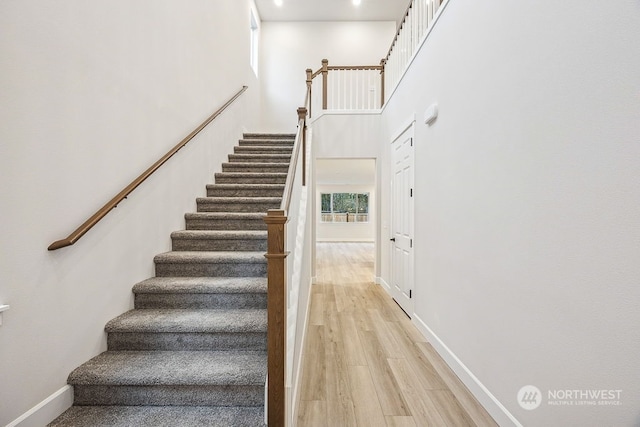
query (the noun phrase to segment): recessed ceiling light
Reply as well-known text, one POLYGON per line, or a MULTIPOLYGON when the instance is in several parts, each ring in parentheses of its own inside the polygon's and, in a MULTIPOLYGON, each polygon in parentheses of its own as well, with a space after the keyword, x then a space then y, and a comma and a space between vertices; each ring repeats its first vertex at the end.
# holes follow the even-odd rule
POLYGON ((274 1, 276 5, 276 6, 281 7, 283 4, 283 0, 274 0, 274 1))
POLYGON ((358 6, 361 4, 361 0, 351 0, 353 1, 353 5, 358 6))

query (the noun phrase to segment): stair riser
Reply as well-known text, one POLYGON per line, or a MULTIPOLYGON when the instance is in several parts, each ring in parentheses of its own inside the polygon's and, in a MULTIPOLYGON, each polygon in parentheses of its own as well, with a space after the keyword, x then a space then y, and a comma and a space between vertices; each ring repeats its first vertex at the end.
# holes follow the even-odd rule
POLYGON ((279 209, 281 204, 280 202, 261 203, 223 203, 197 202, 197 212, 234 212, 255 213, 266 212, 270 209, 279 209))
POLYGON ((74 405, 118 405, 131 406, 142 405, 161 406, 165 405, 208 406, 260 406, 264 404, 264 386, 155 386, 108 386, 74 385, 74 405))
POLYGON ((235 230, 265 230, 268 228, 262 219, 254 220, 244 220, 222 219, 218 220, 202 219, 186 219, 186 230, 229 230, 227 231, 235 230))
POLYGON ((286 180, 286 176, 255 176, 247 177, 229 176, 222 173, 216 173, 215 176, 215 182, 221 184, 285 184, 286 180))
POLYGON ((289 166, 287 163, 273 163, 268 166, 263 165, 261 166, 256 166, 239 163, 227 163, 222 165, 222 172, 236 172, 259 173, 287 173, 289 166))
POLYGON ((135 294, 134 305, 136 309, 150 309, 154 308, 167 309, 245 309, 266 308, 267 301, 266 294, 261 293, 227 294, 135 294))
POLYGON ((159 263, 155 265, 156 276, 161 277, 217 277, 265 277, 267 272, 266 263, 172 263, 159 263))
POLYGON ((292 147, 286 146, 235 146, 234 149, 234 153, 239 154, 287 154, 291 155, 292 147))
POLYGON ((262 139, 247 139, 239 141, 239 147, 248 146, 272 146, 289 147, 293 147, 293 142, 284 140, 262 139))
POLYGON ((283 197, 283 188, 263 189, 242 188, 236 189, 230 189, 217 187, 213 186, 214 187, 207 187, 207 197, 283 197))
POLYGON ((243 139, 282 139, 292 141, 296 138, 296 134, 268 133, 243 133, 243 139))
POLYGON ((168 351, 224 351, 228 350, 253 351, 266 351, 266 333, 108 333, 108 350, 119 351, 145 351, 149 350, 168 351))
POLYGON ((236 155, 229 155, 229 162, 234 163, 265 163, 280 164, 284 164, 288 165, 290 162, 290 155, 284 155, 269 157, 271 156, 263 156, 256 154, 249 155, 245 154, 240 156, 236 155))
POLYGON ((173 239, 172 244, 172 250, 175 251, 267 251, 267 243, 266 239, 182 239, 173 239))

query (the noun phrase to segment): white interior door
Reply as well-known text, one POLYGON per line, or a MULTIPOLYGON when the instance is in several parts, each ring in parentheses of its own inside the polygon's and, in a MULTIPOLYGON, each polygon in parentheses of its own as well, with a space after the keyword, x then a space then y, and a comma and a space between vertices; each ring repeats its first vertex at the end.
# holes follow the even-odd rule
POLYGON ((414 262, 413 249, 413 166, 414 162, 413 155, 413 128, 411 127, 392 143, 393 176, 392 181, 392 204, 391 208, 392 226, 392 234, 391 238, 392 248, 392 296, 410 317, 413 312, 413 302, 412 297, 414 262))

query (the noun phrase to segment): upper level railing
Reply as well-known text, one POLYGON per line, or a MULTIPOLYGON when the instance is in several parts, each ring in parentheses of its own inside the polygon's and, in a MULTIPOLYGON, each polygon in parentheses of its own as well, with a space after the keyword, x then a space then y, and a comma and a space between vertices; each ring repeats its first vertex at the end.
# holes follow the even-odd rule
POLYGON ((224 104, 193 131, 127 186, 69 235, 65 238, 54 242, 47 249, 51 251, 59 249, 74 244, 113 209, 141 184, 164 164, 175 154, 186 145, 209 124, 214 120, 238 98, 247 90, 248 86, 244 86, 224 104))
POLYGON ((385 92, 389 98, 402 77, 415 53, 432 25, 442 4, 447 0, 412 0, 409 5, 399 26, 394 39, 384 60, 383 61, 385 69, 385 92))
POLYGON ((311 69, 306 70, 307 95, 310 100, 309 107, 309 117, 316 117, 326 110, 340 111, 373 110, 382 108, 395 89, 408 67, 417 50, 426 36, 445 0, 411 0, 385 58, 381 60, 379 65, 353 66, 332 66, 327 59, 323 59, 321 68, 315 71, 311 69))
POLYGON ((310 69, 306 69, 307 77, 307 92, 311 101, 309 111, 309 117, 317 117, 322 110, 368 110, 381 108, 384 102, 384 69, 383 65, 361 66, 330 66, 327 59, 323 59, 321 68, 315 72, 310 69))

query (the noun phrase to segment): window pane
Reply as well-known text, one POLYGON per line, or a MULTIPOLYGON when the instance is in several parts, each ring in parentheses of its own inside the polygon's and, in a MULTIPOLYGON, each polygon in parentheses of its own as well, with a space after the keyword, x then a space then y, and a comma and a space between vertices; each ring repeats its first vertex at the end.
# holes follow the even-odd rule
POLYGON ((361 213, 368 213, 369 196, 368 192, 363 194, 359 194, 358 197, 358 212, 361 213))
POLYGON ((331 194, 327 194, 323 193, 321 195, 321 212, 331 212, 331 194))

